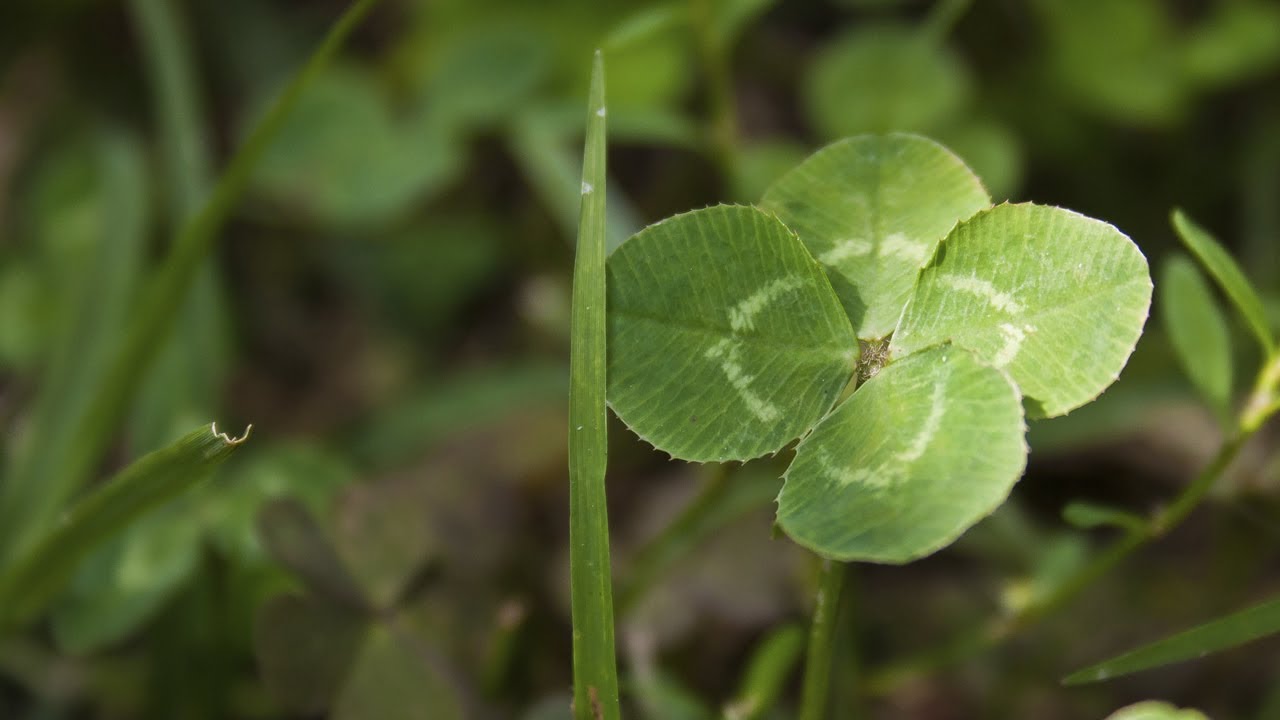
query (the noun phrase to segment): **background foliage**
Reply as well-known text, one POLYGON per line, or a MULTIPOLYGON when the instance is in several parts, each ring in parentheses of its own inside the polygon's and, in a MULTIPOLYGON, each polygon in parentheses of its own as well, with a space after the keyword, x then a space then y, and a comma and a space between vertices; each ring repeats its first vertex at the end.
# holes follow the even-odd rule
MULTIPOLYGON (((1226 242, 1262 294, 1263 323, 1280 320, 1280 7, 1265 0, 1022 0, 976 2, 701 0, 630 5, 579 0, 384 0, 305 92, 261 160, 180 308, 175 332, 156 348, 125 422, 110 429, 104 462, 55 453, 105 377, 119 337, 177 229, 202 205, 222 168, 347 4, 328 0, 14 0, 0 4, 0 418, 4 431, 0 535, 28 511, 11 497, 14 474, 81 463, 103 477, 213 418, 256 433, 216 475, 89 556, 39 626, 0 642, 0 718, 279 718, 331 713, 335 718, 565 717, 569 688, 566 437, 570 271, 578 210, 583 116, 592 49, 602 46, 608 64, 610 248, 648 222, 717 202, 750 202, 812 150, 846 134, 903 130, 930 134, 966 159, 994 197, 1068 207, 1117 225, 1201 312, 1215 292, 1166 259, 1179 244, 1167 218, 1175 205, 1226 242)), ((1220 443, 1220 418, 1258 361, 1249 326, 1209 314, 1189 336, 1170 336, 1153 320, 1120 382, 1080 412, 1031 428, 1028 471, 1006 506, 943 553, 906 567, 855 566, 837 644, 836 718, 1101 718, 1125 705, 1154 698, 1223 718, 1271 718, 1280 712, 1280 678, 1265 644, 1104 684, 1062 688, 1067 671, 1274 594, 1280 486, 1274 427, 1257 436, 1199 514, 1046 622, 979 654, 955 640, 1051 592, 1113 529, 1076 530, 1061 518, 1067 503, 1082 500, 1143 514, 1175 495, 1220 443), (1203 359, 1185 380, 1174 350, 1203 359)), ((702 469, 669 460, 612 423, 609 486, 623 699, 628 718, 706 718, 796 696, 796 627, 809 613, 816 567, 786 540, 770 538, 782 459, 702 469)))

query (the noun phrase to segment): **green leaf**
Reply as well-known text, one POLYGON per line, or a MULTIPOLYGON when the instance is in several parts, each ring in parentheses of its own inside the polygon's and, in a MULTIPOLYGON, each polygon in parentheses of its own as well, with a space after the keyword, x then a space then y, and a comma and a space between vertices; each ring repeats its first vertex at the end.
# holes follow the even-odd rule
POLYGON ((125 532, 88 556, 60 598, 51 608, 50 623, 54 638, 62 651, 77 655, 94 653, 125 639, 151 618, 196 571, 200 559, 199 542, 203 529, 185 513, 167 512, 171 506, 140 519, 125 532))
POLYGON ((334 703, 331 717, 335 720, 460 720, 465 716, 456 690, 448 682, 438 667, 440 660, 422 646, 420 639, 404 637, 381 625, 374 625, 366 638, 334 703))
POLYGON ((807 76, 802 96, 811 121, 822 136, 831 139, 868 132, 911 131, 930 131, 954 119, 966 103, 971 92, 971 80, 962 62, 944 46, 932 41, 927 34, 901 25, 878 24, 862 26, 838 38, 821 50, 807 76))
POLYGON ((367 608, 367 600, 324 532, 306 507, 296 499, 276 499, 267 504, 259 514, 259 533, 264 547, 275 560, 292 571, 316 594, 354 608, 367 608))
POLYGON ((1184 61, 1188 77, 1198 85, 1207 89, 1222 87, 1273 70, 1280 61, 1280 8, 1272 2, 1245 0, 1214 4, 1207 18, 1192 29, 1186 40, 1184 51, 1184 61))
POLYGON ((569 409, 570 558, 575 718, 582 720, 618 720, 620 713, 615 647, 608 525, 605 486, 607 466, 606 349, 606 255, 605 251, 606 133, 605 77, 602 53, 595 52, 588 103, 581 191, 579 228, 572 289, 569 409))
POLYGON ((637 435, 676 458, 697 461, 747 460, 775 451, 800 435, 827 412, 850 377, 858 356, 857 341, 825 274, 790 230, 774 217, 752 207, 720 206, 679 215, 650 226, 625 242, 609 259, 609 396, 614 411, 637 435))
POLYGON ((916 354, 886 366, 816 427, 799 445, 778 500, 778 522, 796 542, 827 558, 901 564, 940 550, 1003 502, 1024 468, 1026 453, 1022 405, 1016 388, 1004 372, 980 363, 972 354, 955 346, 940 346, 916 354))
POLYGON ((757 720, 765 716, 778 701, 805 648, 805 631, 800 626, 792 624, 783 626, 770 632, 754 651, 735 699, 725 706, 724 717, 730 720, 757 720))
POLYGON ((46 355, 39 377, 39 390, 24 434, 6 459, 6 482, 0 485, 0 561, 13 558, 53 524, 53 519, 76 489, 68 469, 93 463, 93 451, 78 440, 77 431, 91 408, 94 394, 109 378, 109 361, 120 344, 120 326, 127 322, 145 260, 147 207, 145 157, 136 138, 116 131, 98 129, 82 146, 78 143, 54 156, 41 178, 40 201, 49 204, 34 237, 48 257, 44 259, 58 275, 49 289, 55 291, 51 321, 53 346, 46 355))
POLYGON ((1280 632, 1280 599, 1272 599, 1242 611, 1237 612, 1150 644, 1138 648, 1069 675, 1063 682, 1070 685, 1083 684, 1105 680, 1144 670, 1202 657, 1210 653, 1236 647, 1280 632))
POLYGON ((1057 417, 1094 399, 1118 377, 1141 334, 1148 312, 1152 287, 1145 259, 1137 247, 1113 226, 1063 209, 1025 204, 1005 204, 981 213, 958 226, 944 241, 932 263, 923 272, 892 341, 891 354, 898 358, 947 340, 974 352, 984 362, 1008 371, 1029 403, 1029 417, 1057 417))
POLYGON ((761 206, 776 213, 787 226, 796 231, 810 252, 822 263, 860 339, 880 339, 893 332, 919 273, 932 256, 937 245, 958 222, 991 205, 990 200, 977 177, 955 155, 933 141, 914 135, 895 134, 886 136, 862 136, 839 141, 820 150, 775 183, 765 194, 761 206))
POLYGON ((191 488, 231 454, 248 437, 231 438, 211 426, 194 431, 172 445, 143 457, 70 509, 59 525, 10 565, 0 577, 0 634, 37 616, 68 581, 82 559, 96 547, 122 530, 139 517, 191 488))
POLYGON ((1202 274, 1191 260, 1181 255, 1174 255, 1166 261, 1158 287, 1162 321, 1182 368, 1196 388, 1221 418, 1228 418, 1230 414, 1233 370, 1231 340, 1225 317, 1202 274))
POLYGON ((425 197, 445 187, 462 170, 464 151, 444 118, 429 114, 416 123, 393 115, 391 103, 372 72, 350 63, 326 69, 303 93, 280 134, 267 149, 254 175, 255 188, 273 199, 296 208, 322 225, 349 227, 392 221, 404 214, 425 197))
POLYGON ((1197 710, 1185 709, 1180 709, 1171 704, 1159 701, 1145 701, 1121 709, 1110 715, 1106 720, 1208 720, 1207 716, 1197 710))
POLYGON ((1250 328, 1267 354, 1276 346, 1264 306, 1256 290, 1227 251, 1203 228, 1190 219, 1181 209, 1175 209, 1172 215, 1173 226, 1182 240, 1222 289, 1250 328))
POLYGON ((1070 503, 1064 508, 1062 514, 1065 521, 1078 528, 1087 529, 1109 526, 1136 532, 1142 532, 1146 527, 1147 523, 1143 518, 1130 512, 1104 505, 1083 501, 1075 501, 1070 503))
POLYGON ((416 484, 392 479, 352 484, 342 493, 335 505, 333 532, 336 552, 375 610, 387 610, 394 607, 408 584, 434 551, 436 542, 426 504, 421 501, 416 484))
POLYGON ((1168 123, 1178 118, 1190 100, 1189 87, 1184 78, 1177 31, 1166 5, 1158 0, 1041 0, 1030 7, 1043 19, 1049 67, 1067 94, 1091 111, 1120 121, 1147 125, 1168 123))
POLYGON ((260 608, 254 622, 254 649, 263 683, 272 696, 289 711, 310 715, 321 713, 329 707, 351 668, 363 638, 367 636, 368 621, 358 613, 311 597, 292 595, 280 595, 270 599, 260 608))

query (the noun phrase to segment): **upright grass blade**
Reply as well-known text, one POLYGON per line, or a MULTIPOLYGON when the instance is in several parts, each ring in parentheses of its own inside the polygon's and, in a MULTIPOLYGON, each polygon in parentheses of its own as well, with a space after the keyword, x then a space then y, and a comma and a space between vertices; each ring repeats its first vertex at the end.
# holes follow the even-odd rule
MULTIPOLYGON (((138 37, 153 98, 155 125, 158 132, 169 225, 174 236, 198 210, 212 184, 210 144, 191 34, 182 12, 185 2, 171 0, 130 0, 129 6, 138 37)), ((174 333, 164 345, 140 389, 130 428, 131 447, 141 452, 165 445, 193 422, 217 414, 218 391, 227 366, 228 350, 225 333, 225 311, 221 282, 212 258, 206 258, 188 290, 174 333)))
POLYGON ((172 445, 143 457, 72 508, 59 525, 16 559, 0 577, 0 637, 38 615, 72 575, 79 561, 96 546, 120 531, 140 516, 191 488, 231 454, 249 435, 233 438, 217 431, 215 424, 190 433, 172 445))
POLYGON ((572 292, 569 427, 570 550, 574 679, 574 716, 576 720, 616 720, 620 717, 615 650, 605 479, 607 459, 606 412, 605 171, 605 103, 603 58, 598 50, 595 56, 589 97, 578 239, 572 292))
POLYGON ((50 454, 55 459, 45 467, 16 473, 5 487, 16 495, 7 495, 0 504, 0 560, 10 559, 25 549, 51 525, 61 507, 90 476, 155 355, 173 327, 189 288, 210 250, 217 233, 246 187, 251 173, 304 89, 331 59, 360 20, 371 10, 378 0, 357 0, 340 18, 311 57, 229 163, 202 209, 186 223, 161 267, 143 293, 135 313, 124 331, 121 343, 87 407, 73 421, 62 451, 50 454), (12 497, 23 496, 19 504, 12 497))

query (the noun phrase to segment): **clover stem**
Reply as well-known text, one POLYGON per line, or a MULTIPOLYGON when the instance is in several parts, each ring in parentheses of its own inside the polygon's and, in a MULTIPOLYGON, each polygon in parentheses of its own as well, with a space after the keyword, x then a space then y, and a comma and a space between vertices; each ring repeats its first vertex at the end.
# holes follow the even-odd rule
POLYGON ((724 182, 732 184, 737 176, 737 155, 738 131, 735 113, 735 101, 724 38, 717 32, 714 22, 714 13, 711 0, 690 0, 690 13, 696 35, 698 48, 710 99, 707 134, 713 157, 720 171, 724 182))
POLYGON ((810 629, 799 720, 821 720, 825 719, 829 698, 829 687, 835 634, 846 571, 844 563, 827 559, 822 559, 813 619, 810 629))

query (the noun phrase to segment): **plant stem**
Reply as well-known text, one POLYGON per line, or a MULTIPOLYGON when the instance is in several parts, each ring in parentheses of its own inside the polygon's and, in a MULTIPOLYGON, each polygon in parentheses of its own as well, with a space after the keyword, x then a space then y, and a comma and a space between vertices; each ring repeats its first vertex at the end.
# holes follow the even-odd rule
POLYGON ((628 576, 628 580, 619 593, 617 609, 619 615, 624 616, 633 608, 635 604, 670 565, 702 537, 705 518, 716 509, 729 486, 730 466, 726 464, 717 464, 707 467, 707 475, 697 495, 665 529, 651 542, 647 544, 637 553, 628 576))
POLYGON ((839 614, 840 598, 844 582, 846 569, 843 563, 827 559, 822 559, 813 620, 810 630, 799 720, 825 720, 829 698, 829 686, 836 627, 839 614))
POLYGON ((738 135, 733 88, 724 38, 716 30, 714 23, 714 13, 712 0, 691 0, 690 16, 696 37, 701 61, 710 99, 708 123, 708 143, 725 184, 732 184, 737 178, 737 153, 738 135))
POLYGON ((604 67, 601 52, 596 51, 588 105, 578 240, 572 290, 569 417, 570 557, 573 640, 574 716, 577 720, 619 720, 620 714, 618 695, 605 480, 607 456, 605 277, 605 192, 606 167, 604 67))

